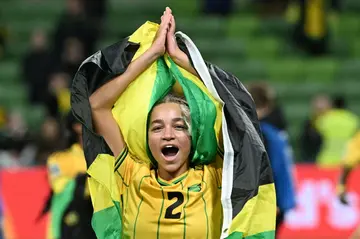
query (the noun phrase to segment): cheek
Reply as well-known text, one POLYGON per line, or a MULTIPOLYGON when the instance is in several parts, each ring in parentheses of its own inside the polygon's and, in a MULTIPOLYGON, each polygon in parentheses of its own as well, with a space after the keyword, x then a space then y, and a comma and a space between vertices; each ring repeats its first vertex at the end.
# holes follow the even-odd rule
POLYGON ((158 147, 159 142, 158 144, 158 140, 159 141, 157 136, 156 138, 156 135, 150 133, 148 136, 148 143, 150 150, 153 154, 156 153, 156 150, 158 147))
POLYGON ((191 138, 187 135, 183 135, 183 137, 182 135, 180 139, 179 137, 179 141, 183 149, 186 153, 190 153, 191 147, 191 138))

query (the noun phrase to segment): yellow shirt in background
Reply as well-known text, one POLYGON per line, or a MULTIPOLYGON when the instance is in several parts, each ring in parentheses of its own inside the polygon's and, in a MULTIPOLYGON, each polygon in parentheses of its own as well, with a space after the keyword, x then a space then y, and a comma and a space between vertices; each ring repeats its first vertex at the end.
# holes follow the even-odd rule
POLYGON ((351 168, 355 167, 360 164, 360 132, 358 132, 349 142, 346 149, 346 152, 343 159, 343 163, 345 167, 351 168))
POLYGON ((358 130, 359 124, 358 117, 354 114, 349 111, 340 109, 335 109, 326 113, 318 118, 315 123, 317 129, 323 139, 322 147, 320 152, 317 158, 317 164, 322 167, 336 167, 341 165, 341 160, 343 156, 346 149, 346 146, 349 141, 355 134, 358 130))
POLYGON ((73 180, 79 173, 85 173, 87 169, 84 153, 80 145, 78 144, 74 144, 67 150, 53 153, 49 158, 47 164, 49 174, 50 178, 50 184, 52 189, 54 193, 58 193, 62 191, 69 180, 73 180))

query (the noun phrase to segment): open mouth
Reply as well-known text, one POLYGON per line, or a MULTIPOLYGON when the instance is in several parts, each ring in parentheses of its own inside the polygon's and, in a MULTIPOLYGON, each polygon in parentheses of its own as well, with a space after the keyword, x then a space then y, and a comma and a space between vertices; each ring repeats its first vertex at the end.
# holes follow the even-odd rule
POLYGON ((171 145, 166 145, 168 146, 163 147, 161 151, 164 156, 167 157, 171 157, 176 156, 179 150, 179 148, 175 146, 171 145))

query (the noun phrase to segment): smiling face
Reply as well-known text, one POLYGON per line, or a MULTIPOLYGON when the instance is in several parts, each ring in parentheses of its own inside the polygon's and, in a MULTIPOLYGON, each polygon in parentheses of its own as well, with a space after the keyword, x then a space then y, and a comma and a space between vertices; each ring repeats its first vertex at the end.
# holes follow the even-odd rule
POLYGON ((148 131, 148 137, 149 147, 153 156, 158 164, 158 172, 161 178, 168 180, 175 178, 188 170, 189 166, 189 158, 191 147, 191 137, 189 131, 189 123, 185 116, 181 106, 177 103, 162 103, 154 107, 150 117, 150 123, 148 131))

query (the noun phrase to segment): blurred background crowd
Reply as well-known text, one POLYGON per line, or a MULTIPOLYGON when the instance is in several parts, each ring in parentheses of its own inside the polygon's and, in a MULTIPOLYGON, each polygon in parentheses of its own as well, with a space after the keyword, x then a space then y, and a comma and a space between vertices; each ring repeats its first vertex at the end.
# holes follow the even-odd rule
POLYGON ((36 0, 14 0, 1 3, 0 22, 0 167, 17 167, 45 164, 48 154, 65 146, 62 119, 69 110, 69 89, 73 77, 82 61, 96 51, 129 35, 146 20, 157 21, 165 5, 171 6, 178 20, 178 29, 189 35, 198 46, 205 59, 233 73, 246 84, 253 81, 265 81, 273 89, 276 100, 275 112, 271 115, 278 126, 288 131, 296 157, 296 162, 318 162, 331 161, 335 164, 339 163, 341 147, 336 147, 338 152, 333 159, 326 159, 328 153, 320 150, 337 150, 328 145, 338 141, 345 142, 351 135, 357 120, 356 113, 360 113, 358 105, 360 98, 358 91, 360 83, 357 79, 360 72, 360 34, 358 20, 360 4, 357 0, 314 0, 310 1, 298 0, 211 0, 195 1, 155 0, 151 1, 137 0, 54 0, 50 1, 36 0), (330 110, 334 112, 324 124, 318 125, 319 116, 330 110), (336 124, 341 124, 341 129, 349 128, 346 133, 339 129, 336 124))
POLYGON ((266 120, 288 134, 296 163, 310 163, 325 167, 339 167, 346 143, 358 131, 360 108, 360 82, 358 78, 360 74, 360 1, 355 0, 151 0, 14 0, 0 2, 0 169, 28 167, 45 164, 49 154, 67 147, 64 119, 70 109, 70 87, 73 78, 82 61, 98 50, 128 36, 147 20, 158 22, 165 6, 170 6, 177 19, 177 28, 192 38, 205 59, 236 75, 245 85, 260 81, 266 84, 274 102, 266 120))

